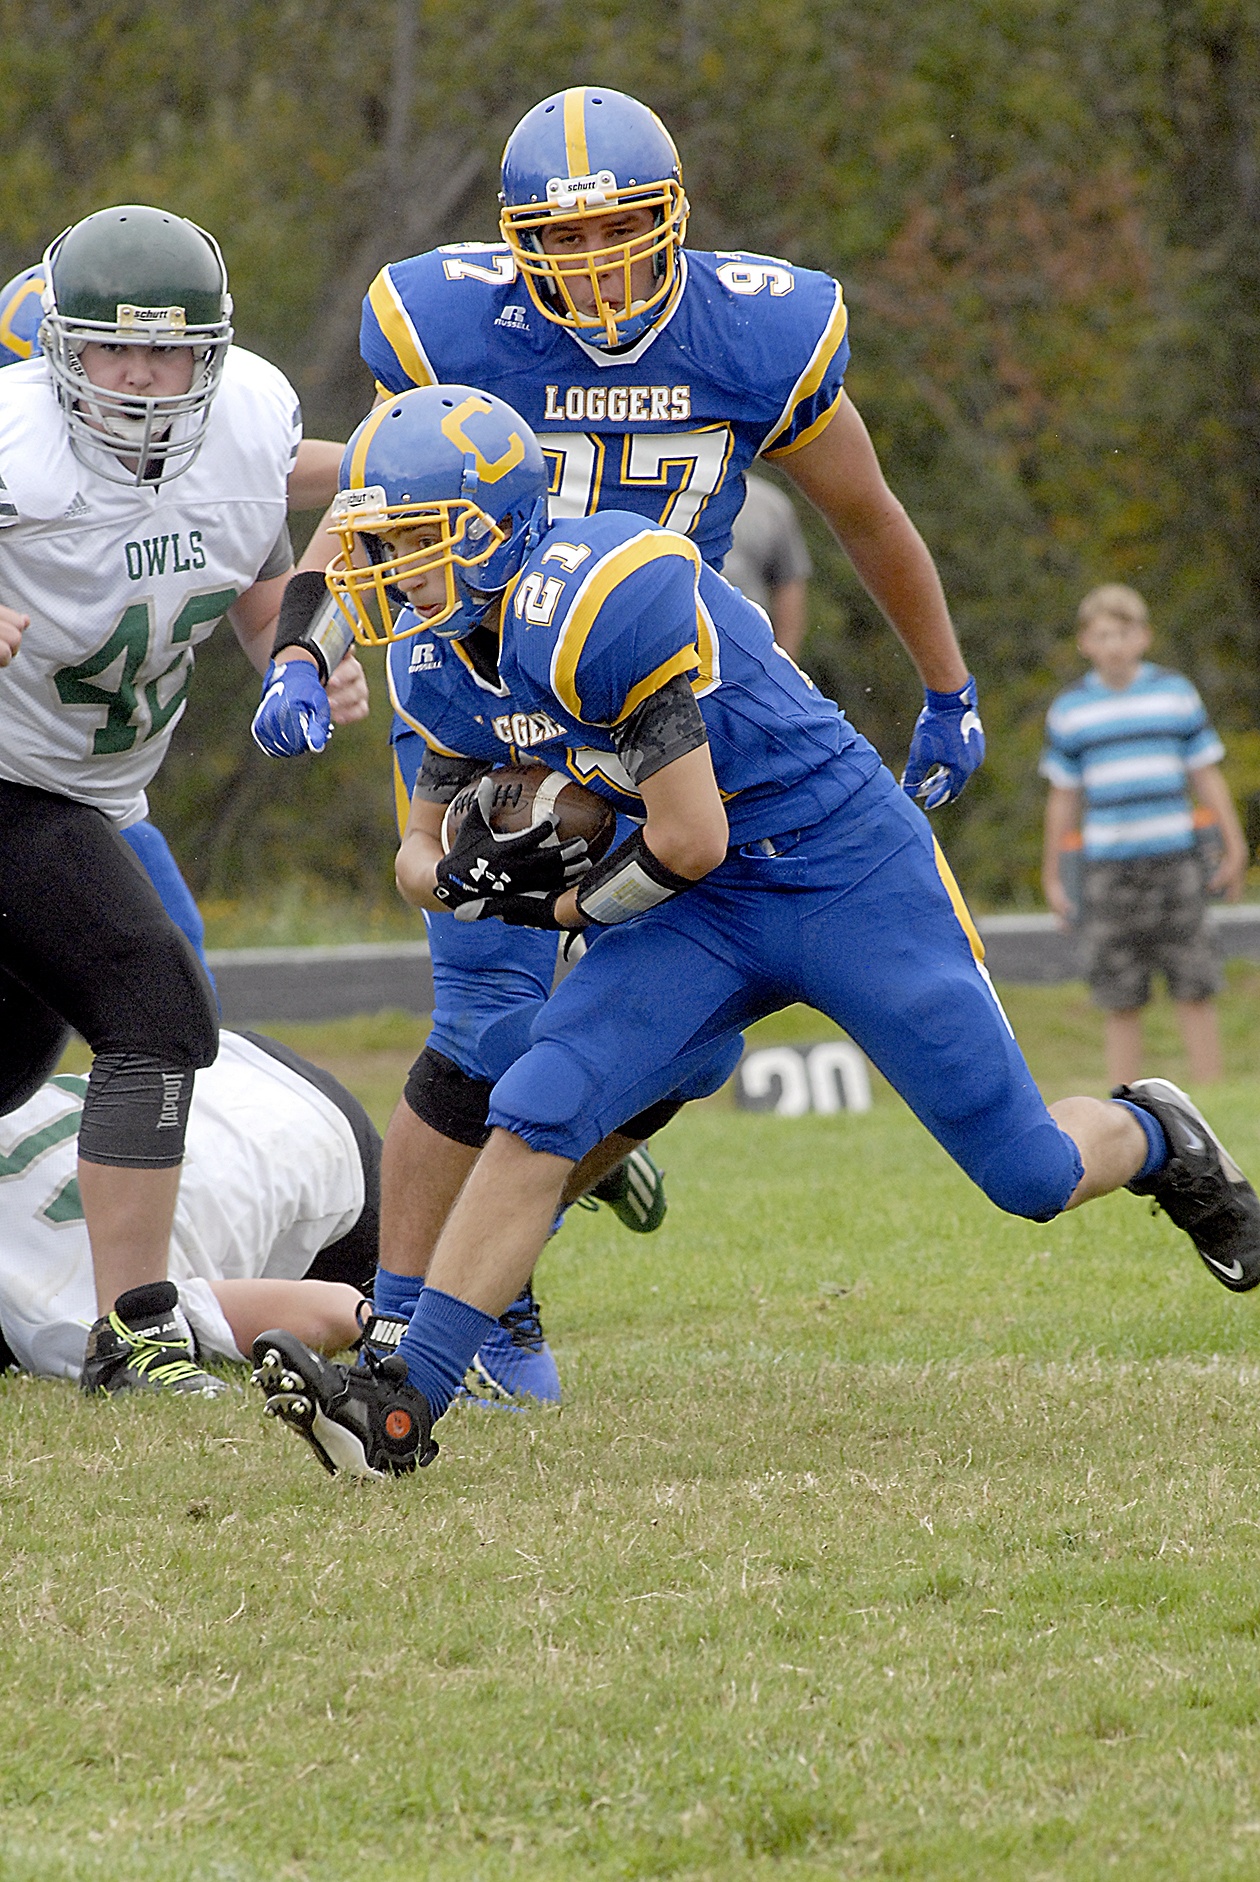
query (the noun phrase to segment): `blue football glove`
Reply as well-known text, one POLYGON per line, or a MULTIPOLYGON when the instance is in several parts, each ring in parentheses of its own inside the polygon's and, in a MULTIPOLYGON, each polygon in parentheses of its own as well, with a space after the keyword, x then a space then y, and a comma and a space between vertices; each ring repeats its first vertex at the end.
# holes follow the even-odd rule
POLYGON ((902 788, 926 810, 933 811, 956 798, 985 757, 985 738, 979 714, 976 681, 971 675, 960 691, 943 693, 925 689, 925 704, 914 726, 907 763, 901 780, 902 788))
POLYGON ((262 697, 252 723, 252 734, 259 747, 270 756, 285 757, 324 750, 332 731, 328 697, 316 666, 308 660, 293 660, 270 664, 263 685, 262 697))

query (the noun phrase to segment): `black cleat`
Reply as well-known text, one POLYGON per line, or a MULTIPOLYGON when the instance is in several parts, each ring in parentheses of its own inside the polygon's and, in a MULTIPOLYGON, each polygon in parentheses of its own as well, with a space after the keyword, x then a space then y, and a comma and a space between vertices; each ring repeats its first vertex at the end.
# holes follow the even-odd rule
POLYGON ((120 1295, 110 1313, 98 1319, 89 1330, 80 1382, 84 1393, 90 1395, 162 1390, 210 1398, 226 1395, 227 1383, 204 1371, 196 1362, 192 1333, 178 1303, 177 1287, 166 1280, 131 1289, 120 1295))
POLYGON ((1127 1187, 1135 1194, 1152 1197, 1173 1222, 1190 1236, 1205 1264, 1225 1287, 1242 1293, 1260 1285, 1260 1198, 1187 1095, 1168 1080, 1154 1078, 1115 1088, 1112 1098, 1123 1099, 1154 1116, 1164 1131, 1170 1153, 1168 1163, 1151 1177, 1133 1180, 1127 1187))
POLYGON ((359 1354, 358 1369, 371 1371, 373 1360, 381 1361, 395 1354, 410 1323, 408 1317, 368 1306, 365 1301, 359 1309, 360 1339, 355 1343, 359 1354))
POLYGON ((431 1436, 431 1418, 427 1400, 407 1383, 405 1362, 397 1355, 381 1360, 365 1344, 366 1365, 354 1367, 327 1361, 284 1330, 261 1333, 253 1344, 254 1371, 251 1378, 265 1394, 265 1409, 304 1438, 328 1473, 381 1479, 429 1465, 439 1452, 431 1436))

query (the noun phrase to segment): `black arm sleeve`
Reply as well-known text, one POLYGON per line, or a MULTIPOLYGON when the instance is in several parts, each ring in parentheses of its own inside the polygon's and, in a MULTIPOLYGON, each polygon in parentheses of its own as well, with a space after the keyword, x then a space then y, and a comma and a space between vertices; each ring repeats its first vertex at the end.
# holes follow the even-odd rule
POLYGON ((675 675, 658 691, 650 695, 621 724, 611 729, 617 754, 633 783, 639 784, 685 754, 708 743, 702 714, 687 676, 675 675))
POLYGON ((286 647, 297 646, 310 653, 317 663, 321 680, 326 686, 330 676, 353 644, 353 634, 327 588, 322 572, 307 570, 293 574, 283 594, 272 651, 273 656, 286 647))
POLYGON ((491 768, 486 761, 438 753, 427 746, 412 793, 423 801, 449 805, 463 788, 491 768))

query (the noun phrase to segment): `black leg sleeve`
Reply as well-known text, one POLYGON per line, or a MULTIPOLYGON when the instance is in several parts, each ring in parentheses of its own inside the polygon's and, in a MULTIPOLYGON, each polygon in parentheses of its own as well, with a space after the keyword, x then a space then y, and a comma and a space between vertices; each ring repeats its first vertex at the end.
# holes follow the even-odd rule
MULTIPOLYGON (((138 1054, 170 1070, 191 1070, 212 1063, 217 1051, 217 1012, 209 983, 190 946, 166 914, 157 895, 126 843, 102 813, 51 793, 0 781, 0 968, 48 1012, 76 1030, 96 1053, 138 1054)), ((16 1087, 22 1059, 30 1076, 42 1036, 47 1059, 50 1022, 40 1027, 33 1004, 13 1046, 0 1046, 0 1088, 16 1087)))
POLYGON ((55 1070, 71 1032, 62 1018, 0 967, 0 1115, 4 1115, 28 1101, 55 1070))

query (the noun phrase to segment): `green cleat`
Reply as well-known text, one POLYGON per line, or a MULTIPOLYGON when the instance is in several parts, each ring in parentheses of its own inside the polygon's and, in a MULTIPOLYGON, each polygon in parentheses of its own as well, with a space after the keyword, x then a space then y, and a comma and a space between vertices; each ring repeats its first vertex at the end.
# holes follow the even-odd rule
POLYGON ((634 1149, 589 1191, 589 1196, 608 1205, 631 1232, 646 1234, 657 1230, 665 1218, 667 1207, 663 1172, 656 1166, 645 1145, 634 1149))

